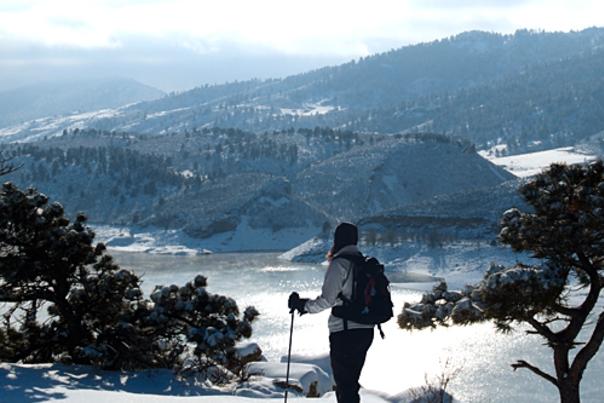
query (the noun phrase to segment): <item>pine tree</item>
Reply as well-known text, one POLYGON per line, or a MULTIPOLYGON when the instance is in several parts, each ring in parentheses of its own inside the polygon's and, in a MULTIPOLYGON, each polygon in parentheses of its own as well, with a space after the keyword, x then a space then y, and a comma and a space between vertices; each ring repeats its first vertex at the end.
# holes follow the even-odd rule
POLYGON ((461 292, 448 291, 445 283, 439 284, 431 293, 425 294, 419 304, 406 304, 398 318, 400 327, 408 329, 450 324, 462 324, 492 320, 500 331, 510 331, 514 323, 526 323, 533 329, 528 332, 542 336, 553 351, 555 374, 550 374, 522 359, 511 366, 515 369, 525 368, 556 386, 562 403, 576 403, 580 401, 580 383, 587 365, 596 354, 604 339, 604 311, 596 312, 601 293, 604 287, 604 166, 601 160, 587 165, 570 166, 555 164, 520 188, 520 192, 533 210, 526 213, 514 208, 505 212, 502 218, 499 240, 519 252, 529 252, 543 263, 530 265, 519 263, 511 267, 493 265, 480 283, 461 292), (587 321, 592 317, 596 321, 593 330, 582 340, 587 321))
POLYGON ((80 213, 72 224, 64 215, 63 208, 59 203, 50 203, 45 195, 33 189, 23 191, 7 182, 0 190, 0 303, 9 304, 0 328, 0 361, 47 362, 59 361, 94 365, 108 369, 123 369, 160 367, 206 371, 211 368, 232 368, 231 361, 236 341, 252 336, 251 323, 259 313, 251 306, 241 314, 234 299, 207 292, 207 280, 201 275, 183 286, 158 286, 149 299, 144 298, 140 288, 141 282, 137 275, 116 265, 100 243, 93 245, 94 232, 85 225, 86 217, 80 213), (48 309, 48 319, 41 322, 38 312, 43 307, 48 309))

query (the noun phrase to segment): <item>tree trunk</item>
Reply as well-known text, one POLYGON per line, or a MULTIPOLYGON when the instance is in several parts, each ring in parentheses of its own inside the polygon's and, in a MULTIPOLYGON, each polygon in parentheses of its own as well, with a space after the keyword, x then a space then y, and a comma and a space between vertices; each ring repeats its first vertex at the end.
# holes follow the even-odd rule
POLYGON ((559 385, 558 390, 559 388, 560 402, 563 403, 580 403, 580 398, 579 383, 574 381, 567 379, 563 381, 559 381, 559 385))
POLYGON ((69 291, 69 287, 65 279, 58 279, 55 291, 56 296, 53 302, 54 302, 62 318, 66 323, 68 327, 69 335, 68 343, 72 348, 79 345, 86 334, 79 319, 74 313, 71 306, 67 300, 67 296, 69 291))

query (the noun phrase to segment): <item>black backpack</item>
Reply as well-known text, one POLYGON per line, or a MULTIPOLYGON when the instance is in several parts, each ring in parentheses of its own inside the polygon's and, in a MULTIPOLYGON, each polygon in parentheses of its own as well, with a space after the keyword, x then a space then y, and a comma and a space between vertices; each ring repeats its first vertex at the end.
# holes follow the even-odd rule
POLYGON ((332 307, 332 314, 337 317, 344 319, 344 326, 347 330, 347 321, 350 320, 358 323, 372 325, 378 325, 382 339, 384 335, 379 324, 386 322, 393 317, 393 305, 389 288, 389 281, 384 273, 384 267, 376 258, 359 255, 348 255, 344 256, 338 256, 350 261, 352 265, 350 274, 353 278, 352 295, 350 299, 345 298, 341 293, 337 296, 343 301, 343 305, 332 307))

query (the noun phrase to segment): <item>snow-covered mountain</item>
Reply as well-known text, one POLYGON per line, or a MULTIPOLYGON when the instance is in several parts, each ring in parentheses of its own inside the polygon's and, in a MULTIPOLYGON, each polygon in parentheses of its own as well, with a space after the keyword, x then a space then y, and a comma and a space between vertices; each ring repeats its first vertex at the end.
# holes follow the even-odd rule
POLYGON ((478 155, 470 143, 433 134, 399 136, 368 147, 358 147, 318 163, 299 173, 297 179, 298 184, 297 189, 310 203, 327 212, 331 217, 355 221, 364 217, 406 205, 428 200, 437 195, 471 190, 491 186, 513 178, 512 174, 490 163, 478 155))
MULTIPOLYGON (((457 255, 462 260, 471 258, 472 253, 477 252, 482 258, 476 259, 476 266, 485 263, 484 257, 492 253, 501 253, 495 245, 502 213, 513 206, 525 210, 529 208, 519 194, 518 189, 524 179, 511 179, 496 185, 439 195, 419 202, 364 217, 355 222, 359 228, 362 250, 387 262, 396 259, 403 260, 419 256, 432 262, 430 266, 451 268, 438 262, 438 255, 457 255), (449 252, 443 252, 442 248, 449 248, 449 252)), ((320 262, 331 245, 331 233, 324 232, 295 247, 283 254, 283 258, 294 261, 313 262, 320 262)))
POLYGON ((156 100, 104 111, 40 119, 12 126, 0 127, 0 141, 29 141, 59 134, 65 129, 84 128, 128 131, 148 134, 193 131, 206 127, 232 127, 255 132, 299 128, 330 127, 362 132, 396 133, 433 131, 467 138, 483 149, 500 142, 508 145, 508 151, 514 153, 572 145, 585 138, 604 129, 601 106, 604 81, 599 73, 604 67, 604 28, 591 28, 579 32, 550 33, 521 30, 510 36, 483 32, 468 32, 449 38, 402 48, 332 67, 328 67, 282 79, 247 81, 200 87, 156 100))
POLYGON ((231 175, 218 182, 213 182, 200 187, 198 191, 182 193, 169 198, 151 211, 149 216, 140 221, 144 225, 152 225, 164 228, 180 228, 189 236, 206 241, 215 249, 223 250, 228 249, 245 250, 250 249, 279 250, 301 242, 320 232, 323 226, 329 219, 326 215, 312 207, 293 192, 291 183, 285 178, 262 174, 243 173, 239 175, 231 175))
MULTIPOLYGON (((80 114, 103 109, 114 108, 142 101, 156 100, 164 95, 162 91, 130 79, 114 78, 103 79, 53 82, 43 82, 0 92, 0 128, 37 119, 48 117, 56 118, 61 115, 90 116, 80 114)), ((36 124, 42 124, 41 120, 36 124)))
POLYGON ((414 240, 426 241, 431 244, 437 244, 453 241, 495 241, 498 231, 499 221, 503 212, 510 208, 515 207, 525 210, 528 208, 518 192, 521 180, 513 179, 496 185, 463 192, 458 192, 440 195, 426 201, 405 206, 399 209, 384 212, 370 217, 366 217, 358 222, 360 229, 371 242, 394 243, 399 241, 414 240))
POLYGON ((498 184, 514 176, 478 155, 469 143, 434 134, 399 135, 395 136, 372 135, 362 136, 354 133, 329 130, 298 130, 261 134, 216 129, 182 134, 147 135, 78 130, 40 142, 8 145, 7 149, 23 167, 8 178, 23 187, 34 186, 63 202, 68 212, 85 211, 96 224, 151 226, 157 228, 182 230, 189 236, 204 240, 222 250, 243 249, 287 249, 332 226, 335 221, 342 219, 356 220, 414 203, 429 200, 439 194, 469 191, 498 184))

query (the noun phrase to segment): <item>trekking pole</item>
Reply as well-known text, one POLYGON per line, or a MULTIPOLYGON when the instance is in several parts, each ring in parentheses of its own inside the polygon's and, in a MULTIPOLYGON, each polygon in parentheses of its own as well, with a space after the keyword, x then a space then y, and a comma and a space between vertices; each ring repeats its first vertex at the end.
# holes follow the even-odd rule
POLYGON ((291 311, 291 323, 290 328, 289 343, 288 354, 287 363, 285 391, 284 399, 284 403, 287 403, 289 385, 290 363, 291 359, 292 339, 293 335, 294 315, 295 311, 293 308, 291 311))

